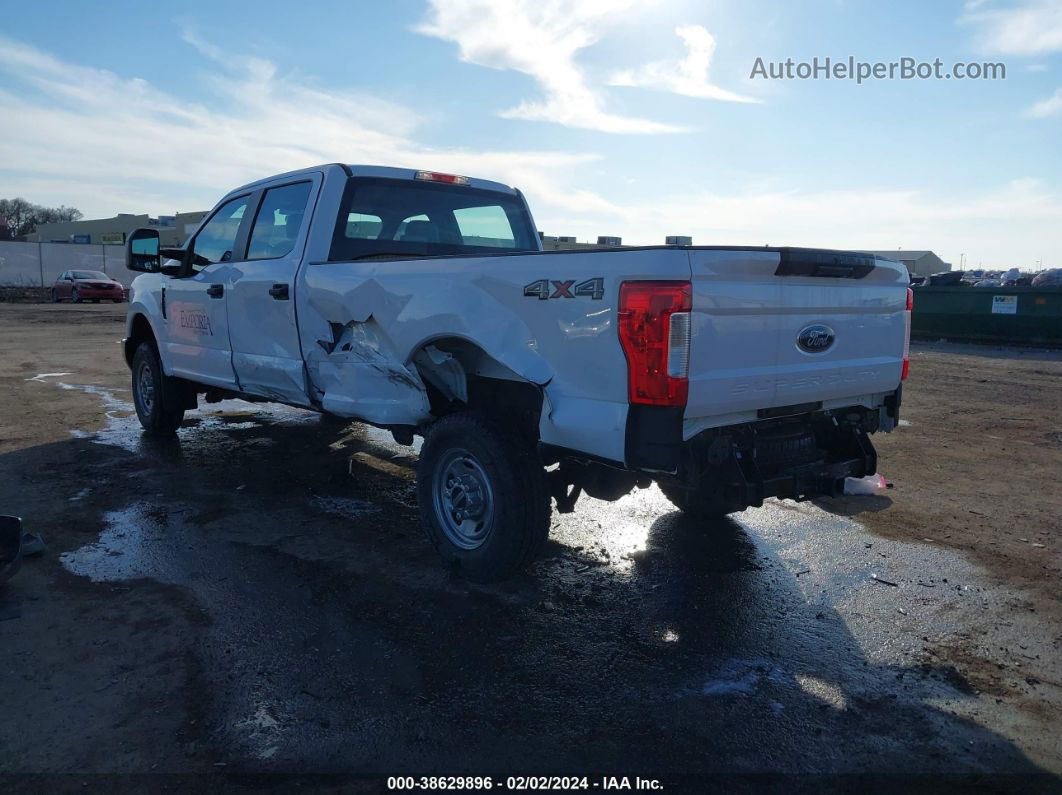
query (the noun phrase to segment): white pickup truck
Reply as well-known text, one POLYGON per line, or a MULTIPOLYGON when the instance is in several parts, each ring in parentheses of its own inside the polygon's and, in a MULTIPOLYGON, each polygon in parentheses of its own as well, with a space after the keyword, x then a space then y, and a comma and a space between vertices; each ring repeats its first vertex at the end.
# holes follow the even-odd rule
POLYGON ((144 272, 132 283, 124 348, 139 419, 148 433, 173 434, 200 397, 274 401, 379 426, 406 445, 422 434, 417 491, 425 532, 444 557, 475 581, 506 578, 535 557, 548 533, 553 499, 561 512, 571 511, 580 493, 611 501, 654 481, 679 509, 701 517, 739 511, 773 496, 800 500, 839 493, 845 477, 875 473, 877 459, 868 434, 896 427, 908 359, 911 295, 902 265, 867 254, 793 248, 713 246, 664 246, 544 252, 522 193, 496 182, 425 171, 332 164, 262 179, 227 194, 179 249, 159 249, 158 230, 140 229, 128 236, 127 267, 144 272))

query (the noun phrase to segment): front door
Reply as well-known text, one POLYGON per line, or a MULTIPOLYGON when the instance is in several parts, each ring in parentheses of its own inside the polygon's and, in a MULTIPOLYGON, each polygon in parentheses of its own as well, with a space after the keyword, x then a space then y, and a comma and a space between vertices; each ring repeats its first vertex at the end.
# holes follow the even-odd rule
POLYGON ((72 281, 70 272, 63 272, 58 278, 55 285, 56 296, 60 299, 69 299, 71 296, 72 281))
POLYGON ((310 213, 321 179, 318 175, 295 182, 279 183, 263 190, 249 235, 246 260, 231 266, 228 305, 229 338, 231 342, 233 366, 242 391, 292 404, 308 405, 306 376, 300 346, 295 311, 295 278, 305 244, 310 213))
POLYGON ((240 257, 239 246, 251 195, 232 198, 220 206, 191 242, 191 272, 183 277, 170 279, 165 286, 164 299, 167 332, 163 360, 170 366, 166 373, 204 384, 237 389, 232 362, 226 306, 234 256, 240 257))

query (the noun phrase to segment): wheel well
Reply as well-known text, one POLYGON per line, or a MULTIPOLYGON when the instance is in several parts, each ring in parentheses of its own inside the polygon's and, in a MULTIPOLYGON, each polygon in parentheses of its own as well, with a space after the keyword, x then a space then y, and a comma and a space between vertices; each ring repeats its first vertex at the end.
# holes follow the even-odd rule
POLYGON ((539 419, 544 401, 542 387, 523 378, 473 343, 460 339, 438 339, 422 347, 412 358, 412 363, 426 386, 432 414, 437 418, 457 411, 473 409, 511 426, 517 423, 522 432, 530 434, 537 440, 539 419))
POLYGON ((137 348, 141 342, 148 341, 157 345, 155 336, 149 322, 145 316, 141 314, 137 314, 134 318, 130 335, 124 342, 124 354, 127 364, 131 366, 137 348))

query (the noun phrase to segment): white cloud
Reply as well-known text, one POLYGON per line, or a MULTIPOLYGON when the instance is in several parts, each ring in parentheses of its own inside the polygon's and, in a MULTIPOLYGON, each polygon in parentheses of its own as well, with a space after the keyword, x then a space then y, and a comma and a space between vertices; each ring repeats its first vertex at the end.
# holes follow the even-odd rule
POLYGON ((1026 56, 1062 51, 1062 0, 1020 0, 1004 3, 975 0, 967 3, 960 22, 977 28, 976 40, 980 48, 989 53, 1026 56))
POLYGON ((1038 102, 1028 109, 1025 115, 1030 118, 1035 118, 1039 119, 1062 115, 1062 88, 1058 88, 1052 96, 1038 102))
POLYGON ((417 27, 417 32, 457 43, 461 61, 501 70, 514 70, 532 77, 544 93, 544 99, 524 102, 499 113, 506 118, 553 122, 567 126, 611 133, 661 133, 682 131, 681 127, 606 111, 604 97, 591 86, 583 70, 575 61, 575 54, 598 41, 597 31, 639 0, 579 0, 563 3, 552 0, 429 0, 431 7, 429 18, 417 27))
POLYGON ((191 33, 184 38, 206 56, 215 59, 206 86, 196 86, 204 102, 192 103, 164 92, 137 77, 122 77, 105 70, 68 63, 28 45, 0 36, 0 74, 5 76, 0 93, 0 158, 5 194, 21 193, 35 202, 76 205, 89 216, 108 216, 118 211, 167 212, 208 208, 227 190, 262 176, 326 162, 374 163, 481 175, 517 185, 544 200, 570 206, 575 195, 564 182, 574 166, 595 159, 593 155, 556 151, 475 151, 427 146, 414 140, 419 117, 408 109, 365 94, 325 89, 280 73, 269 60, 224 54, 191 33))
POLYGON ((610 85, 653 88, 691 97, 735 102, 756 103, 760 100, 740 95, 709 82, 709 72, 716 45, 715 37, 705 28, 699 25, 678 26, 674 32, 684 41, 687 51, 686 57, 678 61, 663 61, 648 63, 636 69, 617 72, 609 80, 610 85))
MULTIPOLYGON (((588 166, 597 156, 574 152, 437 148, 418 141, 418 114, 370 95, 334 90, 283 73, 267 60, 226 56, 211 68, 210 85, 190 84, 202 102, 190 103, 140 79, 66 62, 34 48, 0 37, 0 168, 5 196, 22 195, 36 203, 76 205, 90 216, 109 216, 119 211, 163 213, 207 208, 233 186, 274 173, 324 162, 363 162, 440 170, 497 179, 524 189, 542 231, 591 238, 599 234, 620 234, 629 243, 657 243, 667 234, 692 234, 698 244, 803 245, 843 248, 930 248, 957 262, 959 251, 988 265, 1029 264, 1044 255, 1053 266, 1062 247, 1062 197, 1043 183, 1022 179, 980 196, 956 198, 907 190, 806 191, 759 186, 740 192, 694 190, 688 173, 650 181, 636 199, 616 198, 631 190, 614 168, 597 175, 588 166)), ((210 45, 188 36, 204 54, 213 52, 210 45)))

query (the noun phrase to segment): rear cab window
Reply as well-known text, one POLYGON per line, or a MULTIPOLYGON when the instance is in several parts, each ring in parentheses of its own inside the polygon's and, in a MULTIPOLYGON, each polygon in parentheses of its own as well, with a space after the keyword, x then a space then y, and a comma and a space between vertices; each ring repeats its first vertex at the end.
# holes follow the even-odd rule
POLYGON ((463 186, 396 179, 354 177, 348 180, 333 237, 329 261, 342 261, 378 255, 409 256, 465 255, 538 250, 536 236, 522 200, 512 193, 463 186))

